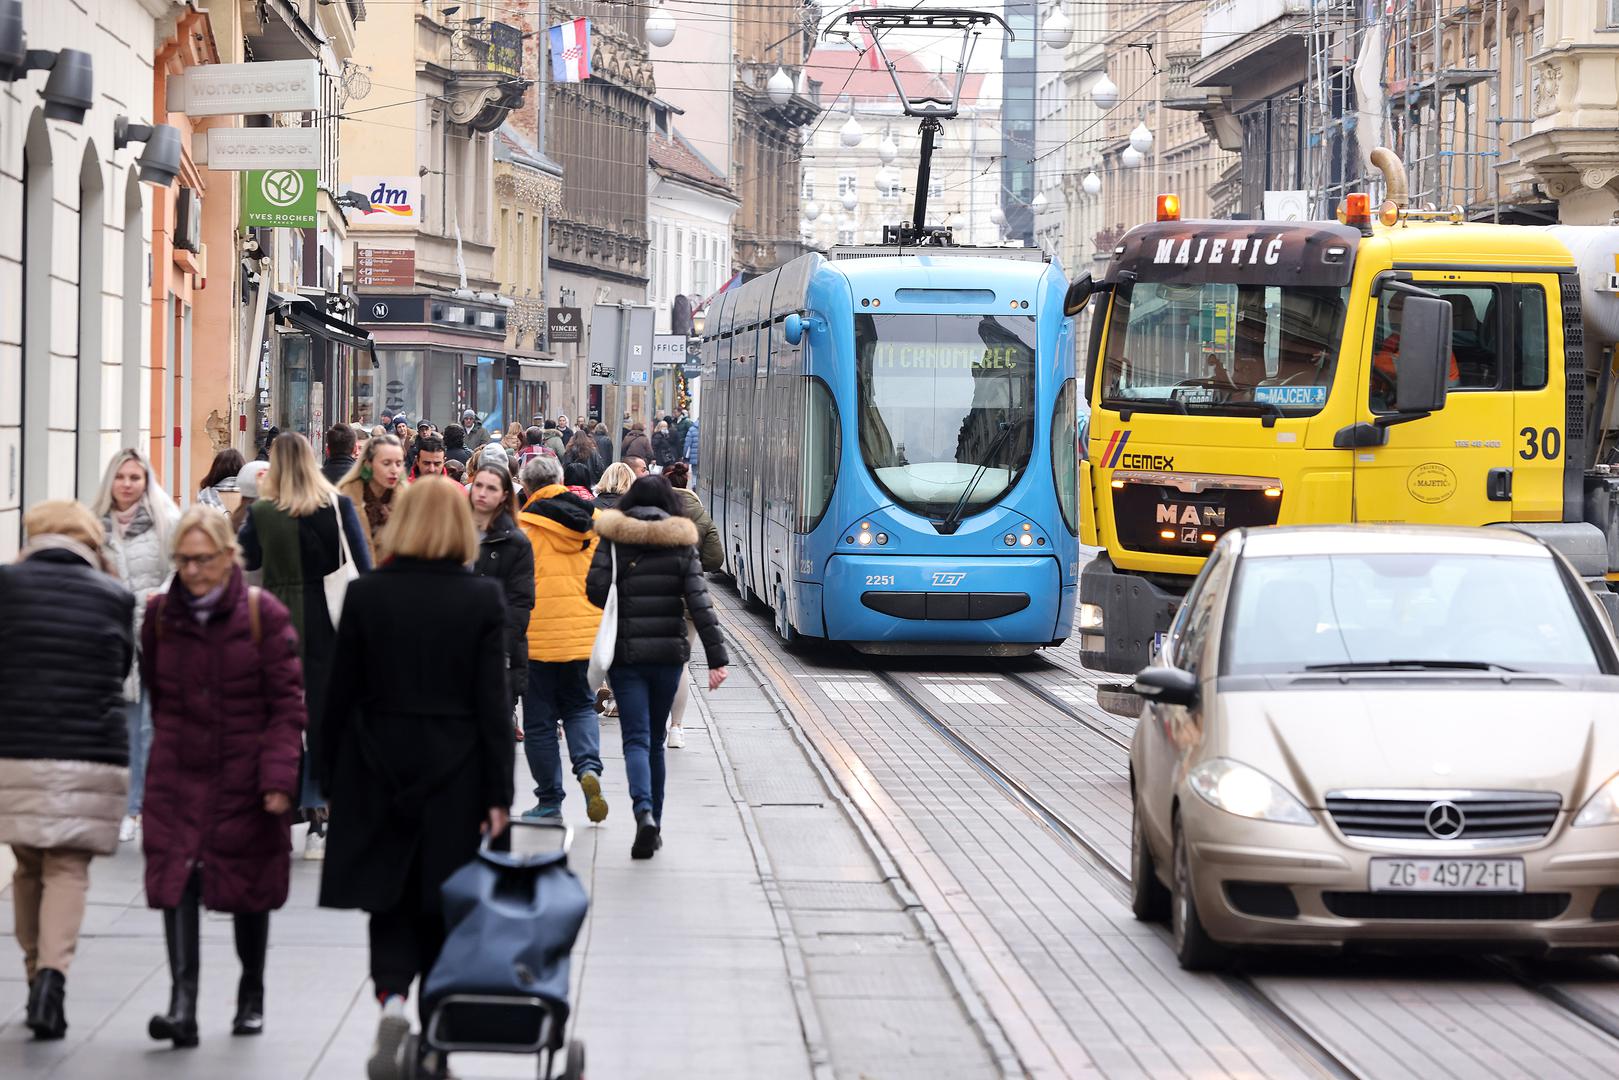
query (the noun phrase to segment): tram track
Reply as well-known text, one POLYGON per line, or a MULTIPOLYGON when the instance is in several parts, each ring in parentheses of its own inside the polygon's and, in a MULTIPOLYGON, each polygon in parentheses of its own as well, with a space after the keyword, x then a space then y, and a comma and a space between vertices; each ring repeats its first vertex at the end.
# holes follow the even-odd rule
MULTIPOLYGON (((920 698, 903 681, 890 672, 873 667, 870 672, 914 714, 961 753, 970 764, 1008 794, 1019 806, 1042 824, 1125 905, 1129 903, 1129 873, 1057 809, 1038 796, 920 698)), ((1365 1075, 1345 1061, 1313 1033, 1306 1022, 1289 1011, 1248 976, 1238 971, 1217 975, 1258 1021, 1266 1025, 1323 1075, 1344 1080, 1358 1080, 1365 1075)), ((1054 707, 1060 699, 1039 692, 1020 680, 1014 680, 1054 707)), ((1114 735, 1090 724, 1111 741, 1123 745, 1114 735)), ((1156 926, 1155 931, 1167 941, 1168 929, 1156 926)))

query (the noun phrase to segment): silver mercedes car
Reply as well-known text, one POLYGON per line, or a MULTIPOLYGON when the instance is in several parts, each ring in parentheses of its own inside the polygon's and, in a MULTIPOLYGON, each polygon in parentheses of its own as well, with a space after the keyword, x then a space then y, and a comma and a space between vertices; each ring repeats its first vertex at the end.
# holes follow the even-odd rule
POLYGON ((1535 950, 1619 950, 1619 654, 1602 610, 1564 559, 1537 540, 1506 529, 1448 529, 1393 526, 1236 530, 1221 538, 1183 605, 1154 664, 1137 675, 1135 688, 1145 702, 1131 745, 1133 907, 1140 919, 1169 918, 1183 967, 1218 967, 1237 949, 1258 946, 1433 945, 1535 950))

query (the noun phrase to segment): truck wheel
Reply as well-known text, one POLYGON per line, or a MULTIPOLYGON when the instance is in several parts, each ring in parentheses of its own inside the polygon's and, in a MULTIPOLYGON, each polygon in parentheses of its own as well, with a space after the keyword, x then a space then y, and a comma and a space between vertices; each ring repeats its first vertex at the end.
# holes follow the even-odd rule
POLYGON ((1208 971, 1221 969, 1230 962, 1229 950, 1208 936, 1201 923, 1192 886, 1187 845, 1177 816, 1174 824, 1173 865, 1174 869, 1171 911, 1171 925, 1178 962, 1187 971, 1208 971))

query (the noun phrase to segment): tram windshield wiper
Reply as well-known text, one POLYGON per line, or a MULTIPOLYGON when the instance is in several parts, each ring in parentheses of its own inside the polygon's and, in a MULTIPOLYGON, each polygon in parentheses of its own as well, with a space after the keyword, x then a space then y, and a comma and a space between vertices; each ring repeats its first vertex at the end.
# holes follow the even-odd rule
POLYGON ((946 517, 935 523, 936 530, 943 535, 952 535, 957 527, 968 500, 997 454, 1015 430, 1028 420, 1026 417, 1005 424, 977 463, 975 470, 962 493, 946 517))

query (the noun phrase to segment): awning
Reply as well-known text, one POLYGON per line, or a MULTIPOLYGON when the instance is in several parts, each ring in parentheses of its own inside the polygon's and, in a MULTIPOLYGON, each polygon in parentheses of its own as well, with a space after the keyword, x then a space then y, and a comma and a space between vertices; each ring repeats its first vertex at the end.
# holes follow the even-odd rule
POLYGON ((569 366, 567 362, 555 359, 509 356, 509 360, 518 367, 517 376, 522 381, 544 381, 546 370, 566 370, 569 366))
POLYGON ((279 321, 283 320, 306 332, 330 341, 363 350, 371 354, 373 366, 378 366, 374 351, 374 344, 369 331, 328 314, 310 298, 302 295, 271 293, 272 317, 279 321))

